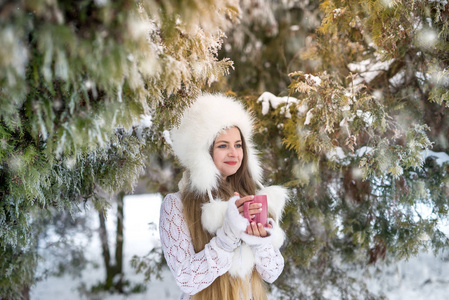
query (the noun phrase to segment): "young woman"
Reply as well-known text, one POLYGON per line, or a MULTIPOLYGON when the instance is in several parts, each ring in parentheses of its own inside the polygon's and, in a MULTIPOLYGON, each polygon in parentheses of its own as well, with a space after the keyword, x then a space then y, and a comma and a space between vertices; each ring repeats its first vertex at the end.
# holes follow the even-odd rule
MULTIPOLYGON (((160 231, 162 247, 167 262, 183 294, 181 299, 228 299, 232 300, 267 299, 264 281, 271 283, 276 280, 283 270, 284 260, 279 250, 284 240, 284 234, 279 226, 279 222, 287 196, 287 191, 280 186, 263 187, 260 183, 262 179, 262 172, 252 140, 252 118, 242 105, 234 99, 226 96, 206 94, 198 98, 193 105, 184 112, 178 127, 171 131, 172 144, 175 155, 186 170, 179 184, 179 192, 167 195, 162 204, 160 220, 160 231), (243 213, 244 202, 251 201, 255 194, 267 195, 270 220, 267 227, 244 218, 243 213)), ((259 204, 254 203, 248 207, 251 218, 261 210, 259 204)))

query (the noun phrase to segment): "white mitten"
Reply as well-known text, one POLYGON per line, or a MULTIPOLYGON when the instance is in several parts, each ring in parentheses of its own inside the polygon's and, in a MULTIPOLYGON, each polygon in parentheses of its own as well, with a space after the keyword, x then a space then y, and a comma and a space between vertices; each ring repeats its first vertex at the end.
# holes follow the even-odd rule
POLYGON ((241 242, 240 238, 246 229, 248 222, 244 217, 240 215, 235 203, 240 197, 238 196, 234 196, 229 199, 228 203, 228 207, 224 218, 222 227, 218 229, 216 234, 217 240, 217 244, 223 249, 230 252, 239 246, 241 242))

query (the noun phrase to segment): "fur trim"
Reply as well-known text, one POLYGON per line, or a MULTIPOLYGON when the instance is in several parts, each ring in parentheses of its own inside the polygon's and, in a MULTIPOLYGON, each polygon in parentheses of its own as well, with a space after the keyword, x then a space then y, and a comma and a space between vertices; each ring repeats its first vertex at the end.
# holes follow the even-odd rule
POLYGON ((255 258, 254 254, 249 246, 243 243, 242 243, 240 247, 236 248, 234 251, 233 259, 231 267, 229 270, 229 274, 234 277, 244 278, 248 275, 250 275, 255 265, 255 258))
POLYGON ((209 151, 212 144, 219 133, 224 129, 236 126, 239 128, 247 143, 248 163, 249 170, 254 180, 260 182, 262 178, 262 171, 252 139, 253 120, 251 116, 245 109, 242 104, 233 98, 218 94, 214 95, 210 94, 204 94, 197 99, 184 113, 180 122, 179 127, 171 130, 172 147, 181 164, 190 172, 190 179, 192 187, 196 192, 203 193, 213 190, 217 188, 220 174, 214 163, 209 151))
POLYGON ((269 235, 265 237, 262 237, 251 235, 244 233, 241 238, 244 243, 250 246, 255 246, 262 245, 270 243, 272 239, 272 236, 269 232, 269 235))
POLYGON ((184 171, 181 179, 178 183, 178 187, 179 191, 183 192, 188 186, 188 172, 186 171, 184 171))
POLYGON ((271 242, 273 246, 274 247, 278 249, 282 246, 285 240, 285 233, 282 229, 278 224, 273 224, 273 228, 268 230, 270 234, 271 238, 271 242))
POLYGON ((238 231, 245 231, 248 224, 247 219, 240 215, 236 206, 235 203, 239 198, 238 196, 233 196, 227 201, 223 201, 220 199, 216 200, 214 199, 209 202, 202 205, 202 209, 201 220, 203 228, 211 234, 215 234, 219 228, 223 226, 224 218, 228 211, 229 225, 234 228, 238 231))
POLYGON ((288 200, 289 196, 288 190, 286 188, 279 186, 269 186, 260 190, 255 194, 262 195, 267 195, 268 210, 269 214, 273 216, 274 220, 278 223, 282 216, 283 211, 285 205, 288 200))

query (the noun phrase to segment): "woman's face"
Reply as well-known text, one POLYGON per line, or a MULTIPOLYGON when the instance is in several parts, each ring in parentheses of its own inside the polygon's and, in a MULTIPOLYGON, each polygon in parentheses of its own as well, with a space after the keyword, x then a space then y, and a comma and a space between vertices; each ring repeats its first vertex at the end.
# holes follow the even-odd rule
POLYGON ((213 154, 212 152, 213 161, 225 180, 229 176, 235 174, 240 167, 242 162, 243 157, 243 153, 242 142, 240 132, 237 127, 232 127, 222 132, 216 139, 213 146, 213 154))

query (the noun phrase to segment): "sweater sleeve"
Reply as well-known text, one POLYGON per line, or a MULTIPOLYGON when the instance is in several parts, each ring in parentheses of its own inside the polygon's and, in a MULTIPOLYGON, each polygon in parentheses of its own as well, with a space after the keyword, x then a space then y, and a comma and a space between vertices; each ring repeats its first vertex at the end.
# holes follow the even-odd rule
POLYGON ((255 255, 255 259, 256 269, 261 276, 266 282, 271 283, 275 281, 279 277, 283 270, 284 266, 284 261, 283 257, 278 249, 274 247, 271 243, 267 243, 252 248, 255 255))
POLYGON ((195 294, 207 287, 217 278, 229 270, 232 262, 233 252, 228 252, 217 246, 216 237, 212 238, 202 251, 195 253, 189 230, 182 211, 182 204, 179 193, 166 195, 161 207, 160 222, 160 229, 161 243, 165 258, 170 269, 178 285, 184 293, 191 295, 195 294))

